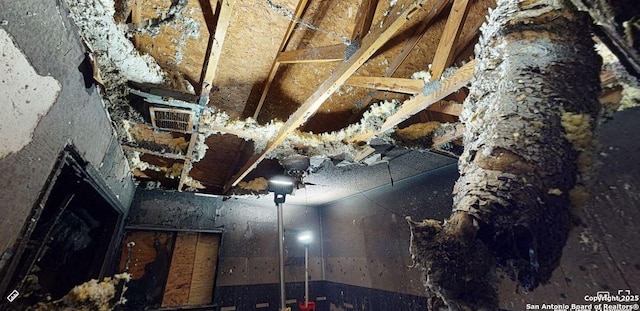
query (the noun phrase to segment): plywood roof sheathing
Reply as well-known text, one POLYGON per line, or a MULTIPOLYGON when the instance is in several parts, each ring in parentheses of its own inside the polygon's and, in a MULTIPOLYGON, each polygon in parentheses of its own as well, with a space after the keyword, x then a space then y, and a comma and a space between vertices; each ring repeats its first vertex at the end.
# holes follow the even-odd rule
POLYGON ((298 110, 292 114, 281 128, 276 136, 261 153, 255 155, 242 167, 237 175, 230 182, 232 187, 238 183, 264 159, 266 155, 283 142, 287 136, 308 120, 317 110, 324 101, 340 88, 349 77, 361 66, 401 28, 406 22, 412 18, 416 18, 421 19, 426 11, 421 4, 413 3, 406 8, 401 14, 397 15, 390 14, 396 18, 384 26, 368 34, 363 38, 361 46, 349 59, 335 68, 333 72, 301 106, 298 110))
POLYGON ((257 119, 271 85, 280 65, 279 56, 283 51, 286 47, 289 40, 296 24, 296 21, 300 19, 306 7, 308 0, 300 0, 296 8, 293 19, 289 24, 287 29, 284 35, 278 51, 278 55, 274 60, 271 67, 269 75, 265 83, 265 85, 262 91, 260 99, 258 102, 257 107, 252 118, 257 119))
POLYGON ((321 62, 340 61, 344 60, 346 47, 344 44, 337 44, 335 45, 312 48, 281 52, 277 59, 277 63, 281 64, 290 63, 298 63, 321 62))
POLYGON ((462 26, 466 18, 469 0, 454 0, 454 3, 446 23, 444 31, 442 35, 432 63, 431 74, 432 79, 439 79, 443 72, 452 62, 455 50, 455 44, 462 29, 462 26))
POLYGON ((236 0, 223 0, 220 6, 219 14, 215 33, 210 36, 207 49, 208 51, 207 56, 205 60, 201 77, 201 95, 207 95, 209 88, 213 85, 213 81, 215 77, 215 72, 218 66, 219 60, 231 17, 236 0))

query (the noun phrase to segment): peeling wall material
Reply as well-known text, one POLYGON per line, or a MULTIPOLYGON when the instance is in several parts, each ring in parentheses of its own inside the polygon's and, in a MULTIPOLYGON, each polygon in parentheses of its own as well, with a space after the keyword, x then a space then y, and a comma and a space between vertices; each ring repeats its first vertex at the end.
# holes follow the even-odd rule
POLYGON ((4 97, 0 102, 0 146, 0 158, 19 151, 25 146, 31 142, 33 133, 41 117, 47 113, 51 106, 55 103, 61 88, 60 83, 52 77, 40 76, 31 65, 25 56, 14 43, 9 34, 0 28, 0 49, 1 53, 0 62, 0 93, 4 97))

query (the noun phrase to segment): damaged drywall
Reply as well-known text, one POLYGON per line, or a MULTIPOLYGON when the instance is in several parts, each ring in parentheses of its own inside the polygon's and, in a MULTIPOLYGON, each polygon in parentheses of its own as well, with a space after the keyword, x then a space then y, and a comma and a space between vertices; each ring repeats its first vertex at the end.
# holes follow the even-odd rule
POLYGON ((5 30, 0 28, 0 92, 4 97, 0 102, 0 131, 1 135, 0 150, 0 158, 19 151, 31 142, 33 133, 42 116, 46 114, 56 101, 62 85, 55 79, 49 76, 40 76, 31 65, 25 56, 15 44, 10 36, 5 30))
POLYGON ((101 79, 105 88, 104 103, 114 121, 119 125, 117 121, 125 119, 142 121, 142 117, 130 107, 127 98, 128 92, 127 81, 159 84, 164 81, 165 73, 151 56, 140 54, 135 48, 132 43, 125 35, 125 25, 119 24, 114 20, 115 6, 114 0, 65 0, 69 11, 69 15, 78 27, 81 35, 100 68, 101 79))

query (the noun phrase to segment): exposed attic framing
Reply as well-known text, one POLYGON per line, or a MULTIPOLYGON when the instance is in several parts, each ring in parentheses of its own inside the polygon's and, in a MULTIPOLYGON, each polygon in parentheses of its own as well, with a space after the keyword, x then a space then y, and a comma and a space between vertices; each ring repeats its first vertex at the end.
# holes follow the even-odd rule
MULTIPOLYGON (((266 98, 268 92, 274 79, 279 67, 282 62, 280 62, 280 54, 284 52, 291 35, 296 24, 295 21, 301 17, 306 7, 308 0, 300 0, 295 10, 294 16, 289 24, 281 42, 278 54, 271 67, 269 75, 264 87, 259 101, 253 117, 257 119, 266 98)), ((292 57, 295 59, 297 57, 292 57)))
POLYGON ((252 170, 264 159, 267 154, 284 141, 285 137, 291 133, 299 127, 311 117, 325 100, 342 86, 347 79, 363 64, 407 22, 411 18, 421 18, 426 11, 419 3, 415 3, 409 6, 391 22, 389 22, 384 28, 379 28, 365 36, 362 40, 361 46, 349 59, 342 63, 336 68, 331 76, 321 84, 318 88, 296 112, 290 116, 278 133, 276 137, 270 141, 264 151, 259 154, 255 155, 241 168, 239 173, 227 184, 226 189, 236 185, 252 170))
MULTIPOLYGON (((459 73, 452 77, 456 82, 452 84, 446 80, 434 80, 425 85, 425 81, 391 77, 397 70, 428 31, 434 20, 451 4, 451 0, 437 0, 428 7, 418 1, 396 6, 388 15, 381 26, 371 27, 379 1, 367 0, 359 2, 353 28, 347 42, 349 46, 343 44, 288 50, 288 45, 295 27, 305 12, 308 1, 299 1, 281 41, 279 51, 275 56, 254 114, 257 118, 281 64, 320 62, 339 62, 331 74, 288 119, 262 151, 248 158, 242 158, 242 150, 230 151, 236 155, 232 162, 242 166, 236 173, 232 173, 222 189, 226 192, 236 185, 263 161, 267 155, 281 144, 294 131, 301 127, 322 105, 328 98, 345 84, 373 90, 397 92, 415 96, 404 104, 402 108, 386 121, 383 127, 378 130, 365 133, 348 141, 359 144, 389 129, 425 108, 432 112, 457 117, 463 106, 458 102, 440 100, 457 90, 469 81, 459 73), (404 27, 410 20, 417 25, 405 40, 402 48, 381 76, 354 76, 352 75, 391 39, 398 35, 398 30, 404 27)), ((195 98, 198 105, 207 105, 211 94, 216 93, 216 73, 225 44, 236 1, 199 1, 209 31, 208 42, 195 98)), ((466 46, 477 36, 476 31, 468 31, 463 38, 457 38, 465 21, 468 1, 455 1, 440 42, 436 57, 446 62, 439 65, 433 64, 436 71, 444 70, 461 51, 466 46)), ((196 132, 190 136, 189 145, 185 155, 164 154, 133 146, 126 146, 127 150, 183 161, 183 169, 177 189, 182 190, 189 175, 196 143, 202 132, 196 132)), ((220 133, 228 133, 244 139, 252 139, 252 135, 236 129, 226 128, 211 128, 220 133)), ((133 2, 132 14, 142 11, 138 2, 133 2)), ((361 160, 370 153, 362 151, 356 159, 361 160)), ((477 29, 480 23, 476 20, 470 29, 477 29)), ((365 108, 374 96, 367 96, 365 108)), ((144 25, 144 21, 137 19, 136 25, 144 25)), ((251 146, 243 144, 240 149, 251 146)), ((471 63, 464 68, 473 68, 471 63)))

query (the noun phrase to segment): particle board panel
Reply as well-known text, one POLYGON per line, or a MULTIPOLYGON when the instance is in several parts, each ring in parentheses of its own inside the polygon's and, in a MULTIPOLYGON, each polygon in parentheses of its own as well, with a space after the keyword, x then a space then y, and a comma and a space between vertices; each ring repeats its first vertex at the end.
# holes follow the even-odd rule
POLYGON ((154 58, 162 68, 178 73, 177 77, 182 76, 193 85, 197 85, 201 74, 206 52, 209 33, 202 9, 199 2, 195 0, 188 1, 186 6, 175 16, 168 16, 172 1, 166 0, 151 0, 149 1, 139 1, 141 25, 147 25, 153 23, 159 24, 157 33, 142 32, 136 36, 135 45, 140 52, 148 54, 154 58))
POLYGON ((213 91, 210 96, 210 104, 225 111, 232 117, 240 117, 244 112, 247 99, 252 91, 256 91, 259 99, 259 90, 268 76, 272 64, 278 52, 282 38, 291 20, 282 14, 284 10, 290 12, 296 9, 297 0, 288 0, 274 1, 281 9, 271 5, 269 1, 249 1, 245 0, 236 2, 230 18, 230 25, 220 57, 219 63, 213 83, 213 91))
POLYGON ((191 283, 191 278, 193 273, 198 239, 198 233, 190 232, 179 232, 177 235, 166 284, 162 303, 162 307, 169 307, 182 306, 187 304, 189 299, 189 294, 191 283))
POLYGON ((123 242, 122 252, 119 265, 119 271, 123 272, 128 271, 132 276, 132 280, 138 280, 144 276, 145 272, 145 266, 156 259, 157 253, 155 243, 158 247, 162 247, 166 250, 170 250, 173 243, 171 233, 167 232, 135 231, 127 233, 127 234, 123 242), (135 243, 132 250, 127 270, 128 249, 127 244, 131 242, 135 243))
POLYGON ((218 251, 220 239, 220 235, 214 234, 199 233, 197 243, 190 288, 188 302, 189 305, 199 305, 210 304, 213 299, 213 290, 216 272, 216 267, 218 251))

